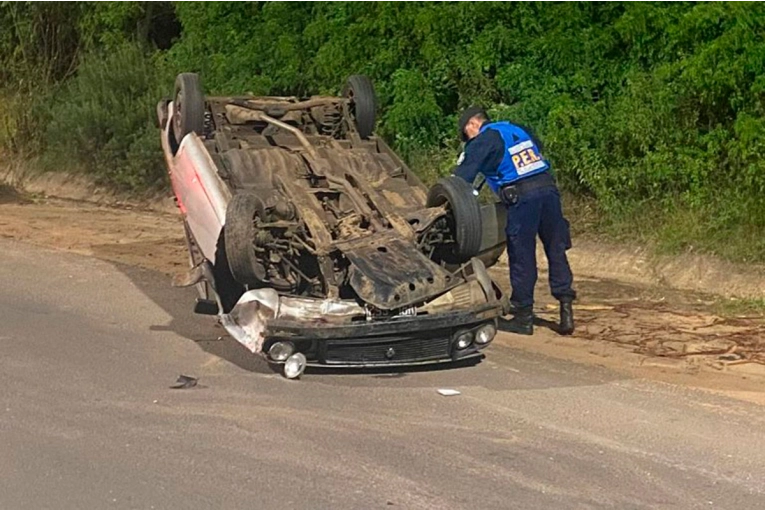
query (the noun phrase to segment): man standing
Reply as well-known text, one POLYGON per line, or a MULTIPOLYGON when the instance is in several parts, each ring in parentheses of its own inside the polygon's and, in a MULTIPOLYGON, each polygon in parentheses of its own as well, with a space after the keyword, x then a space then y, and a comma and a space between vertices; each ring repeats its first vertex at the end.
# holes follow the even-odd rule
POLYGON ((531 336, 533 332, 533 318, 534 288, 537 280, 536 235, 540 236, 548 261, 551 294, 560 302, 560 318, 559 333, 566 335, 574 331, 572 300, 577 296, 572 287, 573 277, 565 252, 571 246, 569 224, 563 215, 559 192, 550 170, 550 163, 542 157, 540 143, 526 130, 509 122, 491 122, 486 112, 477 106, 465 110, 459 120, 460 134, 466 145, 454 174, 472 184, 479 173, 484 175, 487 185, 500 197, 507 209, 506 235, 512 289, 511 304, 514 309, 514 316, 507 324, 508 331, 531 336))

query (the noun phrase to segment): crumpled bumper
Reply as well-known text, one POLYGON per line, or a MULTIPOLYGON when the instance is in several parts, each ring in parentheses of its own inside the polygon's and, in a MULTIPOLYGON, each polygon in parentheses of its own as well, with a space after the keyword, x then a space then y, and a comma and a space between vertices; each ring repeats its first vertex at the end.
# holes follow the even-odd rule
POLYGON ((364 317, 366 311, 353 301, 343 300, 324 300, 279 296, 275 290, 268 288, 249 290, 239 300, 229 314, 220 314, 220 321, 230 335, 254 353, 262 353, 264 342, 268 338, 271 321, 286 320, 301 324, 301 329, 308 331, 316 326, 315 322, 334 323, 349 321, 354 317, 364 317))
POLYGON ((416 307, 412 307, 399 314, 381 318, 371 316, 369 310, 350 300, 313 299, 282 296, 272 289, 257 289, 246 292, 229 313, 219 315, 220 321, 230 335, 252 352, 265 355, 272 344, 279 341, 290 342, 306 355, 310 364, 341 366, 405 365, 451 361, 475 355, 487 345, 472 344, 469 348, 456 350, 456 336, 467 331, 471 333, 490 322, 496 326, 496 318, 502 314, 502 306, 489 282, 490 293, 485 292, 478 278, 474 278, 416 307))

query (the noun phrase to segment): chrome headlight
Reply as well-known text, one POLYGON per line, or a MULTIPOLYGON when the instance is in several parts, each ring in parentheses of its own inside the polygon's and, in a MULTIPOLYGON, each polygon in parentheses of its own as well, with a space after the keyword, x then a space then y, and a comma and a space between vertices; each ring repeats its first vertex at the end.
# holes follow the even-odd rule
POLYGON ((280 362, 287 360, 294 352, 295 348, 291 342, 276 342, 268 349, 268 354, 271 359, 275 361, 280 362))
POLYGON ((459 351, 465 349, 470 346, 473 340, 473 336, 472 332, 468 331, 464 331, 457 334, 456 339, 456 347, 459 351))
POLYGON ((492 341, 496 334, 496 327, 491 323, 487 323, 482 326, 476 331, 475 338, 475 342, 478 344, 483 345, 487 344, 492 341))
POLYGON ((292 379, 299 377, 305 371, 307 361, 305 355, 301 353, 295 353, 288 358, 285 363, 283 369, 285 378, 292 379))

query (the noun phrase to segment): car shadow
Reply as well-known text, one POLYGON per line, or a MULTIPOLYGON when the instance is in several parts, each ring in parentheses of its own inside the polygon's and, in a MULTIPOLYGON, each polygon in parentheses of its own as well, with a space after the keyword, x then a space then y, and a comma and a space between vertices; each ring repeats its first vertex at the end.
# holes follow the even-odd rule
POLYGON ((171 318, 167 324, 156 324, 149 326, 149 331, 168 331, 194 342, 204 351, 227 361, 247 371, 265 374, 273 373, 272 369, 264 359, 251 353, 242 345, 231 337, 213 316, 194 314, 193 308, 197 295, 194 287, 184 288, 172 287, 170 277, 159 272, 114 262, 110 263, 123 274, 146 296, 165 312, 171 318))
POLYGON ((437 372, 477 366, 486 356, 482 354, 468 359, 449 362, 410 366, 395 366, 387 367, 383 366, 375 367, 321 367, 311 366, 306 368, 306 374, 345 375, 370 375, 375 378, 393 379, 406 377, 406 375, 423 372, 437 372))

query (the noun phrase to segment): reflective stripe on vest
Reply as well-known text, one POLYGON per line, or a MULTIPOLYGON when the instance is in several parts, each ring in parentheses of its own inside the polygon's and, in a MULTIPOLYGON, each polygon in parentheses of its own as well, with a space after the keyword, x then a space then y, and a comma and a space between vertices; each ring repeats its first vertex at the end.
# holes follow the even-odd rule
POLYGON ((505 145, 504 157, 498 167, 496 175, 486 176, 486 182, 496 194, 502 186, 532 175, 543 173, 550 168, 549 163, 541 156, 541 152, 528 133, 519 127, 509 122, 494 122, 482 125, 480 132, 490 129, 496 130, 501 136, 505 145))

